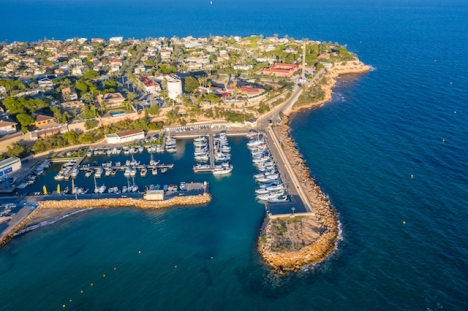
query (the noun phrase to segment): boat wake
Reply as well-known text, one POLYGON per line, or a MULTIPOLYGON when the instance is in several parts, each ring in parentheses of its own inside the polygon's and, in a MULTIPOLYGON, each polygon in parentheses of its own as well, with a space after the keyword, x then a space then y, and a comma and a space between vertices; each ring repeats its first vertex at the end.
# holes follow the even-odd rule
POLYGON ((50 225, 70 216, 89 210, 93 209, 91 208, 88 209, 82 209, 78 210, 55 217, 49 220, 43 221, 37 224, 30 226, 29 226, 18 232, 13 235, 16 236, 41 228, 50 225))

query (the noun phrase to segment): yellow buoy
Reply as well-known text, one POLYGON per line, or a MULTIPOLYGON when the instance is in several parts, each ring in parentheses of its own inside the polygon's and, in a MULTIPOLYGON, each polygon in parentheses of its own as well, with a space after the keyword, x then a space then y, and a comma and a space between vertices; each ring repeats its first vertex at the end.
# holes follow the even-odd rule
POLYGON ((93 286, 93 283, 91 283, 90 286, 93 286))
POLYGON ((407 224, 406 223, 406 221, 403 221, 403 225, 407 224))
POLYGON ((64 304, 63 307, 64 308, 67 306, 64 304))
POLYGON ((411 174, 411 178, 412 180, 414 176, 412 175, 414 174, 411 174))
POLYGON ((83 294, 83 290, 81 290, 80 293, 83 294))
POLYGON ((106 277, 105 273, 104 275, 103 273, 103 277, 106 277))
POLYGON ((71 298, 69 301, 72 302, 71 298))
POLYGON ((116 269, 118 268, 114 268, 114 272, 116 269))

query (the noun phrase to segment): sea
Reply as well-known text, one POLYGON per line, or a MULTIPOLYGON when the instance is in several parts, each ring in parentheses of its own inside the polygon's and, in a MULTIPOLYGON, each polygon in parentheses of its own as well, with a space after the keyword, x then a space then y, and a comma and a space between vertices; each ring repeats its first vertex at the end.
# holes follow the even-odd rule
MULTIPOLYGON (((231 175, 217 179, 210 175, 196 175, 191 172, 193 143, 181 139, 178 154, 159 156, 175 164, 174 168, 154 181, 160 183, 177 183, 181 181, 209 181, 214 200, 203 207, 181 207, 152 211, 134 209, 92 210, 79 213, 19 236, 0 250, 0 310, 382 310, 468 310, 468 118, 467 99, 468 3, 464 1, 402 0, 231 1, 221 0, 128 1, 4 0, 1 5, 0 40, 13 41, 121 36, 140 38, 154 37, 262 34, 266 36, 278 35, 344 44, 374 69, 366 74, 340 76, 331 101, 321 107, 300 112, 291 119, 291 133, 310 170, 339 213, 343 233, 338 248, 326 261, 295 274, 277 275, 265 266, 256 250, 257 236, 265 214, 264 206, 254 200, 254 171, 244 138, 231 138, 234 170, 231 175)), ((99 182, 126 184, 125 178, 108 181, 103 178, 99 182)))

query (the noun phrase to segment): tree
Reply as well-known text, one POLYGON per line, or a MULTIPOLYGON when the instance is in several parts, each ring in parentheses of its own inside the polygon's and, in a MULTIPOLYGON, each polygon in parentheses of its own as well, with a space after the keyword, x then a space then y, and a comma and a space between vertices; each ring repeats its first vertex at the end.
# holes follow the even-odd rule
POLYGON ((77 89, 84 93, 88 91, 88 85, 85 83, 81 81, 77 81, 75 87, 77 89))
POLYGON ((68 142, 69 145, 72 145, 77 143, 78 141, 79 135, 77 132, 73 131, 66 131, 62 136, 63 139, 68 142))
POLYGON ((86 71, 85 71, 83 75, 83 78, 89 80, 93 80, 99 77, 100 75, 97 71, 90 69, 86 71))
POLYGON ((99 122, 93 119, 88 119, 90 120, 86 120, 84 126, 86 130, 89 130, 94 128, 98 126, 99 122))
POLYGON ((153 60, 145 60, 144 62, 144 66, 149 67, 155 67, 156 65, 155 61, 153 60))
POLYGON ((17 113, 16 118, 21 125, 23 127, 27 127, 35 122, 33 118, 30 115, 26 114, 18 114, 17 113))
POLYGON ((84 92, 86 93, 82 93, 81 98, 81 100, 87 103, 89 103, 93 102, 94 98, 94 95, 90 92, 84 92))
POLYGON ((162 64, 159 69, 162 73, 166 74, 175 73, 177 70, 175 66, 170 65, 166 64, 162 64))
POLYGON ((199 85, 197 79, 191 76, 188 76, 184 78, 184 91, 188 93, 190 93, 198 89, 199 85))
POLYGON ((160 114, 160 110, 158 105, 155 105, 151 106, 152 107, 146 109, 146 111, 149 115, 154 116, 158 116, 160 114))
POLYGON ((29 152, 29 150, 27 146, 23 144, 18 143, 14 143, 12 144, 7 146, 7 152, 6 152, 9 157, 26 157, 29 152))

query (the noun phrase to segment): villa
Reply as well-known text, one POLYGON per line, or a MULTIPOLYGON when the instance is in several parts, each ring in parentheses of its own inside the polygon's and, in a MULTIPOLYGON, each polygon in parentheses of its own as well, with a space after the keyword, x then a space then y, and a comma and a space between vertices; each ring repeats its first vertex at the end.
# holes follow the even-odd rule
POLYGON ((262 74, 267 75, 273 75, 277 77, 286 77, 291 78, 295 72, 299 70, 301 66, 297 64, 277 63, 272 66, 272 67, 263 69, 262 74))

